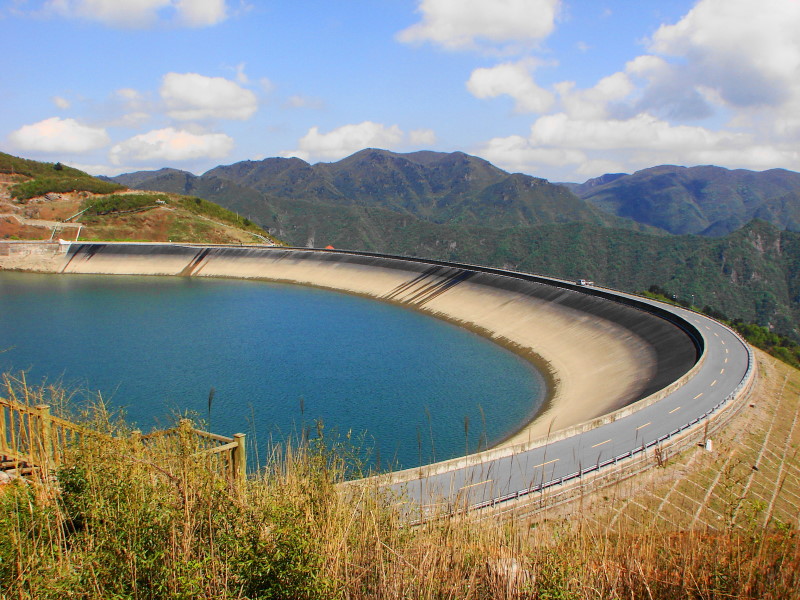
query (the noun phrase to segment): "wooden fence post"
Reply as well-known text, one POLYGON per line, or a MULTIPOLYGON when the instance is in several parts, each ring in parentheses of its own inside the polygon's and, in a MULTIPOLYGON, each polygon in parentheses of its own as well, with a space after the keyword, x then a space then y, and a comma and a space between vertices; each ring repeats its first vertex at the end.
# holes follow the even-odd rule
POLYGON ((242 486, 246 480, 247 459, 245 441, 246 436, 242 433, 237 433, 233 436, 237 444, 237 445, 233 450, 233 474, 237 485, 242 486))
POLYGON ((6 455, 8 449, 8 445, 6 425, 6 410, 5 403, 0 398, 0 454, 6 455))
POLYGON ((142 454, 143 447, 141 430, 136 429, 131 432, 130 439, 133 453, 136 459, 140 459, 142 454))
MULTIPOLYGON (((36 407, 39 412, 40 421, 39 442, 41 446, 42 460, 34 459, 34 462, 38 464, 43 468, 45 474, 53 465, 54 451, 52 437, 52 425, 49 405, 38 405, 36 407)), ((33 447, 31 454, 35 456, 33 447)))

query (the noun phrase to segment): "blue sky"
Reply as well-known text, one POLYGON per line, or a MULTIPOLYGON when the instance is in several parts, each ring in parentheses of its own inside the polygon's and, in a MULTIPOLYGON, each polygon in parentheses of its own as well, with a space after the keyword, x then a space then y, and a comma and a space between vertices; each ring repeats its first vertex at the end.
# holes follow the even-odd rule
POLYGON ((481 156, 503 168, 560 181, 583 181, 606 172, 629 172, 658 164, 716 164, 732 168, 800 170, 800 4, 797 0, 457 0, 295 0, 0 0, 0 46, 5 63, 0 72, 0 149, 24 157, 68 163, 96 174, 113 174, 168 166, 200 173, 216 165, 275 156, 298 156, 313 163, 335 161, 368 146, 403 152, 424 149, 465 152, 481 156))

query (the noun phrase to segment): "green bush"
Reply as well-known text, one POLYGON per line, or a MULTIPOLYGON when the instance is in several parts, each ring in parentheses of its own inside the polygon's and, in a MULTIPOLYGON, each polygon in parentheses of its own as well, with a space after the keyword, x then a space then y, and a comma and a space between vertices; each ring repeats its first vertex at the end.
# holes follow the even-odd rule
POLYGON ((124 186, 94 178, 87 175, 79 176, 70 175, 65 168, 61 171, 65 176, 53 175, 39 176, 34 179, 14 185, 10 190, 11 195, 19 200, 25 200, 52 192, 57 193, 77 192, 84 191, 99 194, 106 194, 125 189, 124 186))
POLYGON ((115 212, 121 212, 130 211, 150 206, 155 206, 158 201, 168 202, 168 197, 163 194, 127 194, 119 195, 115 194, 106 196, 99 198, 88 199, 84 204, 84 208, 88 208, 86 215, 103 215, 115 212))

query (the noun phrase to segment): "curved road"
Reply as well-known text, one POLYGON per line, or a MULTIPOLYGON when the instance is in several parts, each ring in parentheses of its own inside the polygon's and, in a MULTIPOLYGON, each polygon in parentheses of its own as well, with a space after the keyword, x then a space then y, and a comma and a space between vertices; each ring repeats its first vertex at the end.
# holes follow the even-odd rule
POLYGON ((488 460, 478 465, 455 469, 444 473, 427 475, 389 487, 404 495, 415 507, 422 507, 422 516, 426 513, 425 507, 479 508, 504 502, 557 485, 631 457, 700 422, 734 396, 749 377, 752 369, 752 354, 744 342, 727 327, 698 313, 610 290, 603 290, 619 296, 635 299, 665 308, 696 326, 705 339, 705 357, 697 373, 683 385, 663 399, 616 420, 579 434, 505 457, 488 460))

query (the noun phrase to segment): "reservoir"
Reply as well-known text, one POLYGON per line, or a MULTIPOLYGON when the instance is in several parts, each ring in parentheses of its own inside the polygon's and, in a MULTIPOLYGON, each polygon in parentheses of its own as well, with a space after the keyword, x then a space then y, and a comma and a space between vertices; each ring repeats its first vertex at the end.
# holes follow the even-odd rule
POLYGON ((14 374, 24 370, 30 384, 61 381, 67 389, 97 391, 143 431, 174 425, 176 415, 188 415, 218 434, 246 433, 251 443, 251 464, 263 463, 263 449, 270 440, 280 441, 308 429, 314 437, 321 422, 326 436, 347 436, 369 451, 368 464, 380 468, 405 468, 454 457, 495 445, 536 415, 546 394, 544 379, 527 361, 474 333, 408 309, 342 293, 257 281, 176 277, 58 275, 0 272, 0 372, 14 374), (212 387, 214 391, 210 413, 207 406, 212 387))

